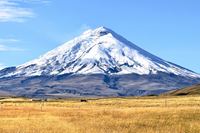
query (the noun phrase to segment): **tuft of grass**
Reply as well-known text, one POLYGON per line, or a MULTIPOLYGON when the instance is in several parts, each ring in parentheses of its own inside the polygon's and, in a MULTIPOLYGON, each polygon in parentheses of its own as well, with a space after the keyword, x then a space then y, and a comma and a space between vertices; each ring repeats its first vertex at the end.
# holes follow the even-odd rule
POLYGON ((200 96, 184 96, 182 97, 161 97, 121 98, 93 99, 91 99, 86 102, 80 102, 80 100, 75 100, 71 99, 59 101, 40 102, 36 102, 25 99, 6 100, 0 101, 0 132, 3 133, 74 133, 134 133, 132 132, 141 133, 173 133, 195 133, 200 132, 200 96))

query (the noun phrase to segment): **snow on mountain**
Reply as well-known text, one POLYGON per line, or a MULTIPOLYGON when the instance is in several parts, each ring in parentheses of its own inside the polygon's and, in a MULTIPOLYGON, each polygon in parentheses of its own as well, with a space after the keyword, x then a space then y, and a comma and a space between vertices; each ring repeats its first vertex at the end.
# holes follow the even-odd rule
POLYGON ((25 76, 48 75, 58 75, 70 73, 81 74, 98 74, 96 73, 105 74, 116 74, 120 75, 125 74, 131 74, 133 73, 142 75, 155 74, 158 72, 171 73, 177 75, 195 78, 199 78, 200 75, 193 72, 189 70, 164 60, 145 51, 116 33, 109 29, 104 27, 100 27, 93 30, 89 30, 85 32, 81 35, 70 41, 66 42, 66 43, 36 59, 24 64, 17 67, 15 71, 4 76, 25 76))

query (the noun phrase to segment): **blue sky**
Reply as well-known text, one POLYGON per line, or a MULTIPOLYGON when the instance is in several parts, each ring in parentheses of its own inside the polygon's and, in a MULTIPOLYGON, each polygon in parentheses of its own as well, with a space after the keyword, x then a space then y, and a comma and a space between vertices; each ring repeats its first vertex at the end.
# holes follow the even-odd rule
POLYGON ((84 31, 90 28, 95 28, 100 26, 104 26, 109 28, 120 34, 137 45, 150 52, 166 60, 170 61, 197 72, 200 73, 200 51, 200 4, 200 0, 0 0, 0 67, 19 65, 35 58, 80 34, 84 31))

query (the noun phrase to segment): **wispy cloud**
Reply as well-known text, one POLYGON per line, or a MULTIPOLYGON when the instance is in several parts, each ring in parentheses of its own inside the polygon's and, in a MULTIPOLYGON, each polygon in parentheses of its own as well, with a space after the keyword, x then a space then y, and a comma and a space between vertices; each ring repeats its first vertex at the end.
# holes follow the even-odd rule
POLYGON ((0 43, 10 43, 19 42, 20 40, 12 38, 0 38, 0 43))
POLYGON ((83 32, 90 29, 92 28, 90 26, 86 24, 82 24, 80 28, 80 31, 83 32))
POLYGON ((0 70, 6 67, 4 64, 0 63, 0 70))
POLYGON ((33 17, 34 15, 35 14, 31 11, 32 10, 27 8, 21 7, 20 8, 20 3, 16 1, 10 0, 1 0, 0 3, 0 22, 7 22, 9 21, 22 22, 27 18, 33 17))
POLYGON ((13 51, 24 51, 26 50, 21 48, 15 47, 11 47, 6 45, 0 44, 0 51, 4 52, 13 51))
POLYGON ((16 45, 19 41, 20 43, 20 40, 12 38, 0 38, 0 51, 5 51, 3 52, 8 51, 23 51, 25 50, 17 47, 14 47, 13 44, 15 44, 16 45))
POLYGON ((39 3, 48 4, 52 2, 49 0, 16 0, 14 1, 19 1, 29 3, 39 3))
POLYGON ((21 5, 24 3, 47 3, 50 1, 46 0, 0 0, 0 22, 24 22, 27 18, 31 18, 35 16, 35 14, 31 8, 27 8, 21 5))

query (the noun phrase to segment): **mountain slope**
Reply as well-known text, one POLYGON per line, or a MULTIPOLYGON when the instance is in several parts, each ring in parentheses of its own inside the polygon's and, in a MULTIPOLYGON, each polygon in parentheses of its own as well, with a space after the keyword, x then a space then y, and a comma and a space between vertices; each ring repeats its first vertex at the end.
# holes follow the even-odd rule
POLYGON ((79 97, 112 96, 116 97, 117 96, 138 96, 156 94, 160 94, 172 90, 198 83, 200 79, 195 79, 183 77, 171 74, 163 73, 157 73, 159 74, 141 75, 136 74, 120 75, 111 75, 93 74, 89 75, 89 74, 85 75, 79 74, 71 74, 48 76, 18 77, 12 77, 4 78, 0 79, 0 90, 5 93, 6 92, 11 95, 30 97, 79 97))
POLYGON ((200 84, 199 84, 197 85, 196 85, 184 88, 172 91, 169 92, 163 95, 181 96, 182 95, 200 95, 200 84))
POLYGON ((9 73, 3 76, 29 76, 52 75, 60 75, 69 73, 84 74, 121 74, 119 75, 128 74, 138 74, 142 75, 155 74, 158 72, 172 73, 176 75, 197 78, 195 77, 200 77, 199 75, 191 71, 169 62, 163 60, 149 53, 130 42, 125 39, 111 30, 105 27, 101 27, 94 30, 89 30, 85 32, 80 36, 66 43, 36 59, 22 65, 18 66, 14 72, 9 73))
POLYGON ((142 49, 106 27, 101 27, 96 29, 87 31, 78 37, 50 51, 36 59, 16 67, 6 68, 0 71, 0 93, 19 96, 34 97, 71 97, 94 96, 129 96, 157 94, 176 89, 181 88, 195 84, 200 83, 200 75, 187 69, 164 60, 142 49))

